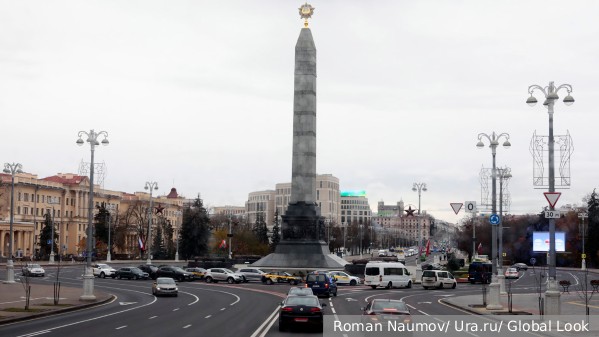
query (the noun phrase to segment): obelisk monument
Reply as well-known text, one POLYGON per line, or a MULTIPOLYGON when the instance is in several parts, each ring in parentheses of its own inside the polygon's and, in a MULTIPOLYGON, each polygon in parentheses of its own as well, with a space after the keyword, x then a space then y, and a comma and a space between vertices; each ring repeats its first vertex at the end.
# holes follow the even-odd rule
POLYGON ((311 31, 308 27, 308 20, 314 12, 314 8, 306 3, 299 8, 301 18, 305 21, 296 44, 295 52, 293 122, 292 184, 291 189, 291 198, 286 213, 282 217, 282 225, 281 240, 277 246, 275 252, 254 263, 252 266, 280 268, 314 269, 318 268, 341 269, 348 262, 331 254, 324 239, 324 220, 321 216, 320 209, 316 202, 316 50, 311 31))

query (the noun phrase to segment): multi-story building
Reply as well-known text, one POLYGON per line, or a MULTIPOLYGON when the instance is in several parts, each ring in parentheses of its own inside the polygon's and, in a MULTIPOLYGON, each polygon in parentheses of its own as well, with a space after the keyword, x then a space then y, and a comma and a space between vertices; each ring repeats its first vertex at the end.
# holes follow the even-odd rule
MULTIPOLYGON (((340 223, 340 200, 339 179, 331 174, 322 174, 316 176, 316 201, 321 210, 321 216, 333 223, 340 223)), ((281 215, 285 214, 291 197, 291 183, 278 183, 276 186, 275 202, 277 211, 281 215)))
MULTIPOLYGON (((87 236, 89 205, 89 177, 68 173, 62 173, 39 180, 36 174, 22 173, 15 175, 14 193, 13 252, 15 256, 32 256, 40 250, 40 236, 45 220, 45 214, 49 214, 54 221, 57 238, 55 252, 64 255, 77 255, 83 253, 87 236)), ((103 203, 112 209, 110 223, 127 226, 126 245, 114 248, 114 252, 135 253, 138 249, 139 230, 147 226, 149 199, 149 194, 145 193, 130 194, 105 189, 98 185, 94 185, 93 212, 103 203)), ((8 257, 8 245, 10 234, 10 211, 11 175, 0 174, 0 256, 8 257)), ((178 196, 176 190, 172 189, 168 195, 153 197, 154 207, 153 216, 169 221, 176 231, 180 226, 182 218, 180 212, 184 199, 178 196)))
POLYGON ((245 217, 246 207, 242 206, 233 206, 228 205, 224 206, 218 206, 212 207, 212 212, 210 213, 216 215, 218 214, 223 215, 229 217, 243 218, 245 217))
POLYGON ((274 221, 275 205, 275 190, 266 190, 264 191, 258 191, 249 193, 248 200, 245 207, 246 219, 248 223, 252 224, 256 222, 258 216, 263 216, 266 223, 270 230, 274 221))
POLYGON ((378 214, 372 218, 374 223, 380 227, 389 245, 398 245, 403 246, 417 244, 419 236, 418 229, 420 225, 420 232, 424 244, 431 236, 431 224, 433 221, 424 210, 418 215, 418 211, 409 207, 409 212, 406 211, 404 202, 400 201, 395 205, 386 205, 381 200, 378 204, 378 214))
POLYGON ((362 224, 367 223, 371 220, 372 212, 365 191, 341 191, 341 224, 345 223, 349 224, 355 222, 362 224))

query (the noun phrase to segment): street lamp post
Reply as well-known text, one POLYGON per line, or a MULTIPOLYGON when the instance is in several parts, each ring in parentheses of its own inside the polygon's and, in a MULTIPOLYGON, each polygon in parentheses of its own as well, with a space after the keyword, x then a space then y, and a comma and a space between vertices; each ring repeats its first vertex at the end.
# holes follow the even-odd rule
POLYGON ((421 219, 422 221, 421 212, 421 193, 427 191, 426 183, 413 183, 413 187, 412 189, 415 193, 417 190, 419 199, 418 206, 418 216, 419 218, 417 223, 418 237, 418 255, 416 259, 416 280, 420 280, 422 273, 422 271, 420 263, 421 259, 422 241, 422 236, 421 219))
MULTIPOLYGON (((489 287, 489 303, 486 308, 488 309, 494 310, 503 308, 499 300, 500 292, 500 286, 498 276, 498 270, 501 271, 501 267, 499 265, 499 258, 497 254, 498 225, 492 225, 492 256, 493 260, 492 269, 492 283, 489 287)), ((494 132, 490 135, 483 133, 479 133, 477 147, 479 148, 483 148, 484 144, 482 140, 486 138, 489 142, 489 146, 492 151, 492 214, 496 216, 496 201, 497 203, 496 186, 497 175, 496 166, 496 150, 500 139, 505 138, 505 140, 503 144, 504 148, 509 148, 511 145, 509 141, 509 134, 505 133, 497 134, 494 132)))
POLYGON ((578 217, 582 220, 582 229, 581 233, 582 239, 582 253, 581 270, 586 270, 586 259, 585 244, 586 230, 584 220, 588 217, 588 213, 584 212, 580 212, 582 213, 578 213, 578 217))
POLYGON ((180 228, 182 220, 181 219, 181 223, 178 218, 182 216, 182 212, 178 210, 179 211, 175 211, 174 214, 176 218, 175 223, 176 221, 176 247, 175 262, 179 262, 179 244, 180 232, 180 228))
POLYGON ((89 132, 83 131, 79 131, 76 144, 81 147, 84 143, 82 136, 86 136, 91 150, 90 175, 88 206, 88 222, 87 235, 86 270, 83 279, 83 293, 79 300, 90 301, 94 301, 96 297, 93 292, 94 291, 93 274, 91 265, 92 259, 93 212, 94 182, 94 156, 95 146, 100 145, 98 141, 98 137, 102 136, 104 137, 100 144, 105 146, 109 144, 108 138, 108 133, 105 131, 95 132, 93 129, 89 132))
POLYGON ((343 222, 342 226, 343 226, 344 231, 343 232, 343 249, 344 251, 342 253, 343 257, 345 255, 347 251, 346 244, 346 236, 347 222, 343 222))
POLYGON ((506 181, 512 177, 511 171, 508 167, 498 169, 498 174, 500 185, 499 210, 499 217, 500 221, 498 231, 498 243, 499 241, 498 250, 499 262, 500 268, 498 272, 498 277, 500 284, 500 294, 506 294, 505 287, 505 277, 502 272, 503 260, 503 222, 503 182, 506 181))
POLYGON ((54 222, 55 216, 55 210, 54 205, 59 204, 59 199, 56 197, 49 197, 47 202, 52 205, 52 210, 51 231, 51 239, 50 237, 51 243, 51 251, 49 259, 49 263, 52 264, 56 263, 55 262, 54 243, 54 232, 55 220, 54 222))
POLYGON ((116 209, 116 205, 108 205, 108 204, 105 206, 108 212, 108 246, 107 257, 106 262, 111 262, 111 215, 111 211, 113 211, 116 209))
POLYGON ((362 247, 363 237, 363 224, 359 224, 360 234, 360 246, 359 244, 360 250, 360 259, 362 259, 362 251, 363 245, 362 247))
MULTIPOLYGON (((553 118, 555 101, 559 99, 558 92, 562 89, 567 90, 567 96, 562 100, 568 106, 574 103, 574 98, 570 95, 573 87, 569 84, 563 84, 557 87, 552 80, 546 88, 538 85, 529 85, 528 92, 531 96, 525 101, 529 106, 533 106, 538 102, 533 95, 535 89, 539 91, 546 97, 543 105, 547 106, 549 119, 548 154, 548 166, 549 184, 548 188, 550 193, 555 192, 555 178, 554 149, 553 118)), ((549 273, 548 286, 546 292, 545 313, 548 315, 559 315, 561 310, 559 301, 560 297, 556 277, 556 262, 555 239, 555 219, 551 218, 549 221, 549 273)), ((554 211, 554 205, 550 205, 549 211, 554 211)))
POLYGON ((150 202, 148 210, 148 227, 146 244, 147 252, 147 259, 146 264, 149 265, 151 264, 151 228, 152 224, 153 202, 153 190, 158 190, 157 182, 146 182, 144 188, 146 190, 150 190, 150 202))
POLYGON ((3 172, 11 175, 11 191, 10 216, 9 239, 9 247, 7 265, 7 277, 5 283, 14 283, 14 271, 13 252, 14 232, 13 234, 14 214, 14 177, 16 173, 22 173, 22 165, 19 163, 5 163, 5 167, 3 172))

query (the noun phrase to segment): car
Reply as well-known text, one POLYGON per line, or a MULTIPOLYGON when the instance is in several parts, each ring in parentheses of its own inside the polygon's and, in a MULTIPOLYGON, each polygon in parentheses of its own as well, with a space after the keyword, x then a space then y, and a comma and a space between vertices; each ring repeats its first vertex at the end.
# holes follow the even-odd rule
POLYGON ((331 274, 327 272, 314 271, 309 273, 306 277, 306 287, 311 288, 314 294, 318 296, 321 295, 325 295, 326 297, 337 296, 337 285, 335 280, 331 274))
POLYGON ((261 279, 263 283, 271 284, 278 283, 287 283, 295 285, 299 284, 301 282, 301 278, 282 271, 277 271, 275 272, 271 272, 263 275, 261 279))
POLYGON ((194 280, 203 280, 206 273, 206 269, 197 267, 189 267, 184 269, 186 270, 184 271, 191 273, 194 280))
POLYGON ((412 281, 411 274, 403 264, 399 262, 391 262, 369 261, 365 267, 365 277, 364 284, 374 289, 380 286, 385 287, 388 289, 399 287, 412 288, 412 281))
POLYGON ((518 279, 519 277, 519 272, 517 268, 507 268, 507 269, 504 274, 506 279, 518 279))
POLYGON ((150 278, 152 278, 154 281, 157 277, 157 272, 159 268, 157 266, 149 264, 143 264, 138 266, 138 268, 144 272, 148 273, 150 278))
POLYGON ((39 264, 35 264, 29 263, 22 267, 22 272, 23 276, 37 276, 44 277, 45 275, 45 271, 39 264))
POLYGON ((101 264, 96 264, 92 265, 92 267, 93 275, 102 278, 111 277, 116 271, 117 270, 113 268, 106 264, 103 264, 99 263, 101 264))
POLYGON ((446 288, 450 288, 455 289, 457 285, 457 281, 450 272, 446 271, 438 270, 424 270, 421 279, 421 284, 424 289, 435 288, 440 288, 438 289, 446 288))
POLYGON ((237 272, 243 276, 243 282, 256 281, 261 281, 263 276, 267 273, 259 269, 255 268, 242 268, 237 271, 237 272))
POLYGON ((149 278, 149 274, 136 267, 123 267, 119 269, 110 277, 114 278, 123 279, 123 278, 139 280, 137 279, 147 279, 149 278))
MULTIPOLYGON (((371 300, 365 307, 361 308, 362 312, 361 320, 362 324, 369 325, 374 325, 381 324, 386 327, 390 323, 394 324, 399 323, 403 323, 404 326, 412 326, 412 319, 411 314, 406 304, 402 300, 386 299, 377 298, 371 300)), ((401 334, 394 333, 393 336, 412 336, 412 332, 407 332, 407 334, 401 334)), ((379 336, 380 334, 376 332, 372 335, 379 336)))
POLYGON ((522 270, 526 271, 528 269, 528 265, 527 265, 524 263, 516 263, 511 266, 512 268, 516 268, 518 271, 522 270))
POLYGON ((291 287, 288 292, 287 295, 299 295, 297 296, 306 295, 314 295, 312 288, 304 287, 291 287))
POLYGON ((206 271, 205 277, 205 281, 208 283, 216 283, 220 281, 225 281, 230 284, 235 283, 241 283, 243 280, 243 276, 230 270, 225 268, 211 268, 206 271))
POLYGON ((440 264, 436 263, 422 263, 421 266, 421 270, 443 270, 444 268, 440 264))
POLYGON ((152 294, 156 296, 165 295, 178 296, 178 288, 175 280, 169 277, 159 277, 153 282, 152 289, 152 294))
POLYGON ((279 331, 285 331, 291 328, 304 327, 311 327, 319 332, 323 332, 323 325, 324 321, 323 308, 327 304, 320 303, 318 298, 313 295, 304 296, 290 295, 281 303, 281 307, 279 311, 279 331))
POLYGON ((353 276, 341 271, 331 271, 330 273, 335 279, 337 284, 340 285, 346 285, 355 286, 361 283, 361 281, 359 277, 353 276))
POLYGON ((179 267, 173 266, 163 266, 158 269, 158 270, 156 274, 158 278, 163 277, 169 277, 179 281, 190 281, 193 279, 193 275, 179 267))

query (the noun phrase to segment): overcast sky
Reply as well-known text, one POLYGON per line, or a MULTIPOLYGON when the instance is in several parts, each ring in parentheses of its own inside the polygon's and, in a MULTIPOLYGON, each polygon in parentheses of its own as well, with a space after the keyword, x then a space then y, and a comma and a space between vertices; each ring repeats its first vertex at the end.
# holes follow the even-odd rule
MULTIPOLYGON (((303 24, 297 12, 302 0, 236 1, 16 1, 0 0, 0 162, 22 162, 24 170, 42 178, 61 172, 77 173, 80 161, 90 161, 90 146, 76 147, 78 130, 108 131, 110 146, 96 148, 96 161, 106 163, 105 188, 128 192, 142 191, 146 181, 157 181, 162 195, 174 187, 187 198, 200 193, 208 206, 244 205, 249 192, 274 188, 276 183, 291 181, 294 48, 303 24)), ((426 182, 429 190, 422 195, 422 208, 439 218, 454 222, 466 216, 463 211, 456 217, 448 204, 481 199, 479 171, 493 163, 490 148, 476 149, 478 133, 510 133, 511 149, 497 148, 497 166, 511 166, 513 178, 509 183, 513 214, 537 212, 547 204, 541 191, 533 187, 533 159, 528 147, 535 129, 539 135, 548 135, 548 116, 541 93, 535 94, 540 103, 532 109, 525 104, 529 84, 572 84, 575 105, 556 104, 554 119, 555 135, 570 133, 575 147, 571 161, 572 188, 564 190, 558 205, 578 203, 598 185, 598 147, 599 57, 599 1, 387 1, 313 0, 315 12, 310 25, 317 49, 318 88, 317 173, 338 176, 342 190, 365 190, 374 212, 379 200, 391 205, 402 199, 408 205, 418 206, 418 195, 411 190, 413 182, 426 182)))

